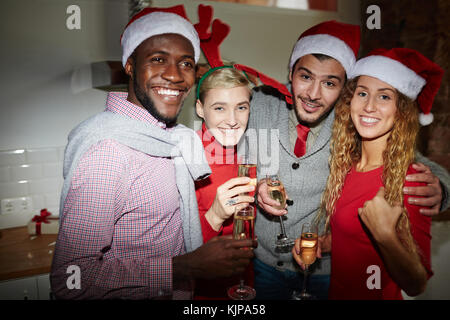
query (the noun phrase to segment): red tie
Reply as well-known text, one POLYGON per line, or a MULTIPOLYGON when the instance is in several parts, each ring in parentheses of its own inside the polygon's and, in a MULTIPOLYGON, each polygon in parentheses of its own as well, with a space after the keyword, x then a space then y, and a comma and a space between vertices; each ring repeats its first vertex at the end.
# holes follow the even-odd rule
POLYGON ((297 134, 298 136, 295 144, 294 153, 297 157, 299 157, 303 156, 306 152, 306 142, 308 134, 310 130, 310 128, 299 124, 296 126, 297 134))

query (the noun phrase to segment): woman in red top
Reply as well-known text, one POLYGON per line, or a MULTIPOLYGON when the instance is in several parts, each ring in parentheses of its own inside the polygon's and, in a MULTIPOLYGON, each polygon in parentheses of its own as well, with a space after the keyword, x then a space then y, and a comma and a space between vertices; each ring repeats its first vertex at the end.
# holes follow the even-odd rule
MULTIPOLYGON (((249 184, 251 178, 243 177, 238 177, 238 168, 236 152, 236 147, 247 126, 249 116, 251 91, 249 81, 241 71, 228 66, 217 67, 204 77, 199 84, 198 97, 196 104, 196 114, 203 119, 202 129, 197 132, 203 143, 206 157, 213 173, 206 179, 196 182, 196 192, 204 242, 208 241, 215 236, 222 235, 233 235, 233 215, 236 209, 242 208, 254 201, 253 197, 240 194, 254 191, 254 186, 249 184)), ((200 281, 196 282, 195 299, 227 299, 227 289, 239 282, 239 276, 234 278, 200 281)), ((252 264, 247 269, 245 283, 252 285, 253 281, 252 264)))
MULTIPOLYGON (((379 49, 357 62, 340 100, 335 107, 335 120, 332 137, 332 150, 330 160, 330 174, 322 201, 322 206, 318 221, 326 220, 326 229, 332 232, 321 238, 320 245, 322 252, 330 250, 331 242, 331 277, 329 299, 402 299, 401 290, 412 296, 422 293, 425 289, 428 278, 432 276, 430 256, 430 218, 419 213, 419 207, 408 204, 408 197, 403 197, 402 188, 419 184, 405 181, 405 175, 414 173, 415 145, 420 123, 429 118, 432 101, 439 87, 443 70, 415 50, 401 48, 388 50, 379 49), (417 106, 424 114, 419 117, 417 106)), ((298 243, 293 252, 294 258, 300 263, 298 243)))

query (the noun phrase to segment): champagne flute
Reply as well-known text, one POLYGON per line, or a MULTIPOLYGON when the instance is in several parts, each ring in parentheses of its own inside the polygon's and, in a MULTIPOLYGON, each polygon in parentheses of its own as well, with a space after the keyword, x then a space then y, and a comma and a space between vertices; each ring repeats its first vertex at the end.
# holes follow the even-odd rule
POLYGON ((309 266, 315 262, 318 245, 318 227, 316 224, 306 223, 302 225, 302 230, 300 244, 300 256, 302 260, 305 265, 303 285, 303 290, 299 293, 294 291, 292 298, 295 300, 310 300, 315 298, 314 296, 307 292, 307 284, 308 270, 309 266))
MULTIPOLYGON (((236 211, 234 215, 233 228, 233 238, 237 240, 246 239, 254 239, 254 220, 255 218, 254 209, 251 205, 244 208, 236 211)), ((251 287, 244 284, 244 275, 241 275, 239 284, 232 287, 228 289, 227 293, 230 298, 234 300, 249 300, 254 299, 256 295, 256 291, 251 287)), ((245 250, 250 250, 248 249, 242 249, 245 250)))
MULTIPOLYGON (((286 194, 284 186, 280 180, 278 175, 267 175, 266 178, 268 189, 268 193, 270 197, 274 200, 278 201, 281 204, 276 208, 280 210, 285 209, 286 203, 286 194)), ((282 216, 279 216, 279 220, 281 228, 281 234, 277 235, 276 246, 276 251, 283 253, 287 253, 290 252, 295 242, 287 236, 282 216)))
MULTIPOLYGON (((238 161, 238 177, 247 177, 251 178, 251 182, 248 184, 255 186, 256 188, 257 180, 257 165, 251 162, 248 157, 241 157, 238 161)), ((254 196, 254 192, 250 192, 252 193, 244 193, 245 195, 254 196)))

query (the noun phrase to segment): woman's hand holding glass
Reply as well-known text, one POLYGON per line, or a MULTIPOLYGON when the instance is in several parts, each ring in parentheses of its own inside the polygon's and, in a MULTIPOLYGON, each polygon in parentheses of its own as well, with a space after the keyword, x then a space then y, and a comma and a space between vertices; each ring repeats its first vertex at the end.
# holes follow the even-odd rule
MULTIPOLYGON (((301 292, 294 291, 291 299, 298 300, 307 300, 314 299, 316 297, 307 292, 307 288, 308 268, 316 261, 319 243, 318 238, 318 228, 317 224, 309 223, 304 223, 302 226, 300 241, 297 248, 297 242, 292 251, 292 252, 296 261, 300 261, 300 266, 304 269, 303 288, 301 292)), ((298 239, 295 241, 298 242, 298 239)))
POLYGON ((214 230, 218 231, 222 225, 224 221, 231 217, 235 211, 246 207, 250 203, 254 202, 254 198, 245 194, 255 190, 255 186, 250 183, 251 179, 247 177, 237 177, 229 180, 217 188, 216 196, 211 207, 205 215, 208 222, 214 230))
MULTIPOLYGON (((332 252, 331 251, 331 234, 325 234, 327 235, 319 236, 318 239, 318 245, 316 254, 316 258, 322 258, 322 253, 332 252)), ((300 266, 304 271, 306 267, 306 266, 301 257, 301 237, 300 237, 295 240, 295 244, 292 250, 292 254, 295 260, 300 266)))

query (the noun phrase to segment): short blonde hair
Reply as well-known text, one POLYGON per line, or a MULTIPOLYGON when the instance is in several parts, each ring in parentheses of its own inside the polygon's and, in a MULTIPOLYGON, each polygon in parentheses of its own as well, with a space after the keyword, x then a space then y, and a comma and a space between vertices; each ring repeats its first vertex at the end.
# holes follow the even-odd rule
POLYGON ((243 86, 247 87, 249 91, 249 94, 251 94, 251 83, 244 73, 241 71, 231 67, 226 67, 215 70, 210 74, 200 83, 198 99, 203 103, 205 99, 207 92, 212 89, 221 88, 225 88, 226 89, 243 86))

